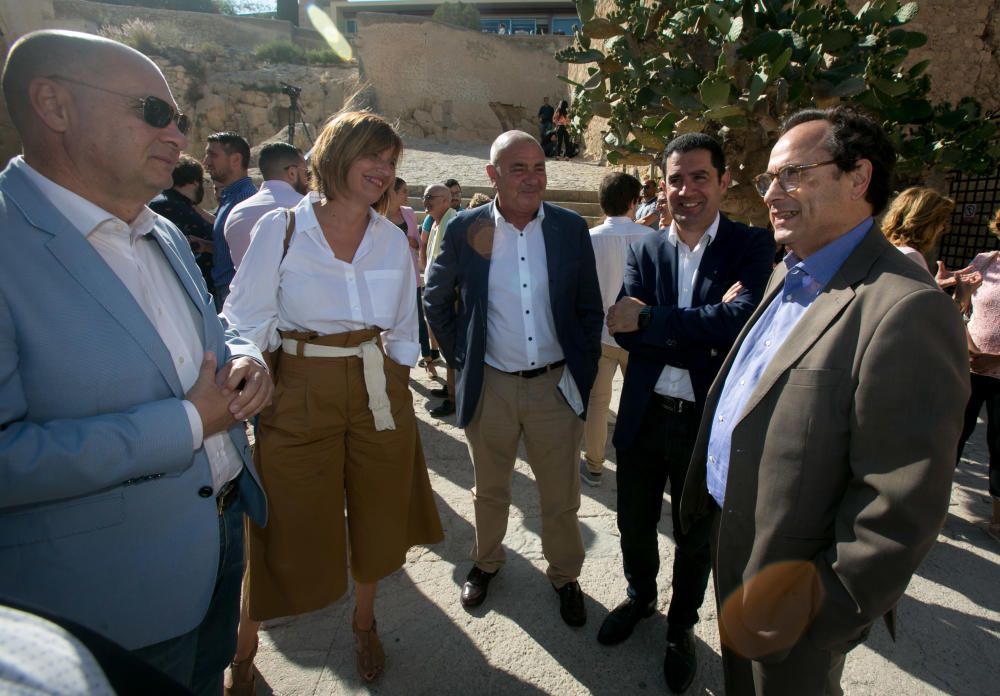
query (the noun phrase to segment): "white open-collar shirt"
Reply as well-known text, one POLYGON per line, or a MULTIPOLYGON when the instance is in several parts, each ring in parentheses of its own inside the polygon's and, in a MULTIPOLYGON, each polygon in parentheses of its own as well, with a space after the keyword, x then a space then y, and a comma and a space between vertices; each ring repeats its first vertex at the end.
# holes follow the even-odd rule
POLYGON ((408 243, 393 223, 371 209, 367 228, 353 259, 349 262, 337 258, 328 244, 314 212, 315 196, 307 196, 294 209, 295 227, 285 259, 281 259, 287 222, 286 210, 278 210, 265 214, 257 224, 249 247, 233 281, 222 313, 242 335, 264 351, 277 349, 281 341, 279 330, 308 331, 326 335, 377 327, 383 330, 382 339, 387 355, 398 364, 413 366, 419 355, 415 273, 408 243))
MULTIPOLYGON (((158 215, 145 206, 131 225, 93 203, 52 181, 24 163, 27 175, 43 194, 86 239, 121 281, 143 311, 168 350, 182 389, 187 393, 197 380, 204 351, 200 336, 191 319, 190 299, 151 232, 158 215)), ((186 399, 183 403, 192 433, 194 451, 204 446, 210 466, 214 489, 217 493, 224 484, 236 477, 243 468, 243 462, 227 432, 220 432, 204 438, 201 417, 194 405, 186 399)))
MULTIPOLYGON (((672 222, 666 234, 668 243, 675 249, 677 261, 675 268, 676 275, 677 307, 690 308, 697 279, 699 266, 706 250, 716 236, 721 221, 718 212, 713 221, 692 250, 677 235, 675 223, 672 222)), ((654 388, 655 393, 692 402, 696 400, 688 370, 667 364, 663 369, 654 388)))
POLYGON ((563 359, 564 354, 556 334, 549 292, 547 260, 542 227, 545 211, 541 205, 536 216, 520 231, 503 217, 498 206, 493 207, 495 228, 488 282, 487 332, 485 363, 505 373, 536 369, 563 359))

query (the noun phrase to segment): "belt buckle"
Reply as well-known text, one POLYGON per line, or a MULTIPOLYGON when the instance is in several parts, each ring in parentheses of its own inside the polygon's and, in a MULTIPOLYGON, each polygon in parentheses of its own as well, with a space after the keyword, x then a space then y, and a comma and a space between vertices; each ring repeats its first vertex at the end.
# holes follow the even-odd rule
POLYGON ((219 516, 222 515, 227 507, 227 503, 229 498, 236 488, 236 480, 234 479, 225 484, 220 492, 216 497, 217 511, 219 516))

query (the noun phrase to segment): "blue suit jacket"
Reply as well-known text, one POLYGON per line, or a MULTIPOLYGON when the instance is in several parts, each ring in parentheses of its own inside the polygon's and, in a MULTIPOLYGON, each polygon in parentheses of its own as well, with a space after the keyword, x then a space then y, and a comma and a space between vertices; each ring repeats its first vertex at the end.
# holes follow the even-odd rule
MULTIPOLYGON (((192 451, 192 435, 182 402, 184 394, 167 348, 133 297, 92 246, 25 176, 21 159, 14 159, 0 175, 0 594, 87 626, 132 649, 183 634, 200 624, 211 598, 219 562, 219 523, 214 495, 199 495, 213 484, 204 448, 192 451)), ((259 350, 222 325, 185 239, 172 224, 161 218, 152 233, 191 300, 189 308, 205 347, 224 361, 239 353, 260 359, 259 350)), ((242 423, 228 431, 248 470, 241 480, 241 495, 249 515, 261 525, 266 521, 266 503, 251 461, 242 423)))
POLYGON ((690 309, 677 306, 676 252, 663 231, 652 233, 630 244, 622 292, 652 306, 652 317, 645 330, 615 335, 616 341, 630 353, 622 392, 613 443, 617 449, 627 449, 635 438, 651 395, 664 366, 669 364, 689 371, 697 404, 702 407, 707 392, 735 338, 759 302, 772 269, 775 247, 772 234, 767 230, 749 227, 720 215, 719 227, 715 238, 705 251, 700 263, 690 309), (743 283, 743 289, 734 301, 722 304, 722 296, 737 280, 743 283))
MULTIPOLYGON (((487 327, 488 287, 494 228, 494 202, 459 214, 446 227, 440 253, 430 268, 423 294, 426 316, 444 357, 456 371, 456 396, 459 427, 465 427, 473 417, 482 388, 487 327)), ((550 300, 557 338, 565 355, 566 363, 586 405, 596 373, 599 358, 603 310, 592 245, 585 220, 573 212, 544 202, 542 229, 546 254, 550 300)))

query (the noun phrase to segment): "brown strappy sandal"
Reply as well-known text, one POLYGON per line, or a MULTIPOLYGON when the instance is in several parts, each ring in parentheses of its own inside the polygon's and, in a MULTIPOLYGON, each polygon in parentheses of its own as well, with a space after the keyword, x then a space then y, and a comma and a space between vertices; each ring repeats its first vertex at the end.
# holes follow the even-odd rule
POLYGON ((362 630, 357 626, 355 614, 352 618, 352 629, 356 638, 356 664, 358 672, 364 681, 370 683, 375 681, 383 671, 385 662, 385 655, 383 647, 377 633, 376 627, 377 623, 374 619, 370 630, 362 630))
POLYGON ((254 660, 260 639, 255 639, 253 650, 247 658, 241 661, 233 661, 230 666, 230 682, 224 685, 224 696, 253 696, 255 692, 255 675, 254 660))

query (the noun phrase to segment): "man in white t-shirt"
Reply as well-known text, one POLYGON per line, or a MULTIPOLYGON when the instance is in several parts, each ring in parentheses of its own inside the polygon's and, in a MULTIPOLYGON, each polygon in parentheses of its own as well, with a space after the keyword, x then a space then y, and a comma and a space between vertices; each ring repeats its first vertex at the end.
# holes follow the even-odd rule
MULTIPOLYGON (((634 221, 635 210, 640 200, 641 185, 638 179, 625 173, 615 172, 608 175, 602 180, 599 191, 599 200, 602 210, 608 218, 590 231, 595 256, 603 306, 605 313, 615 302, 621 289, 629 244, 650 233, 650 228, 634 221)), ((584 457, 580 464, 581 477, 584 483, 595 487, 601 484, 608 429, 607 419, 612 390, 612 381, 617 368, 624 376, 628 360, 628 352, 617 344, 604 325, 601 340, 601 357, 595 382, 590 395, 584 432, 584 457)))

